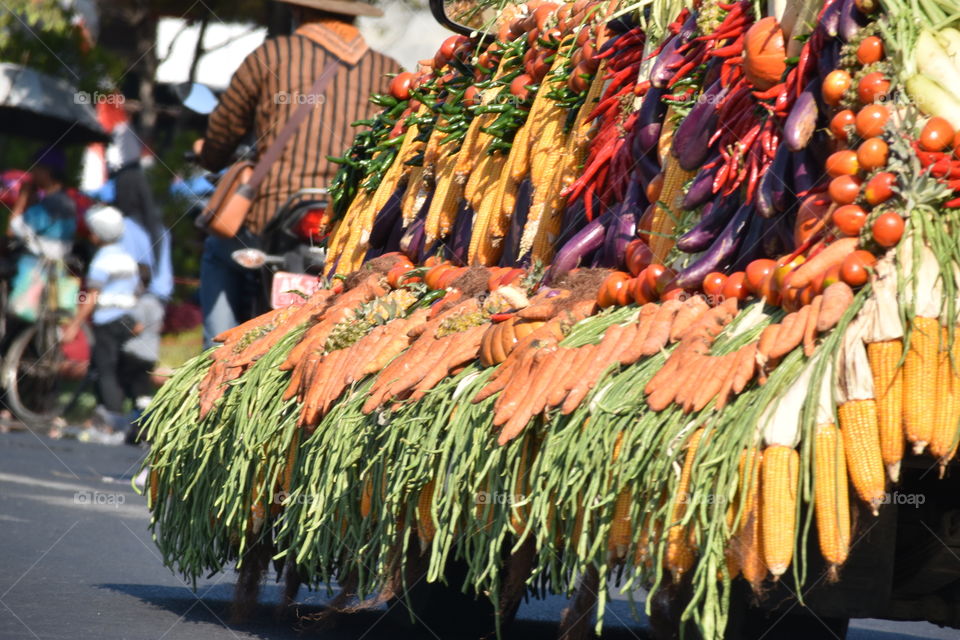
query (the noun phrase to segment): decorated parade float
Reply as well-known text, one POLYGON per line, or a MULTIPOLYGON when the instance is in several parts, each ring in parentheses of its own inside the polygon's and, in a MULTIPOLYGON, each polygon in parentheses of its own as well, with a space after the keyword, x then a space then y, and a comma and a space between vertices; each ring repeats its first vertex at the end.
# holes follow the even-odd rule
POLYGON ((676 629, 723 638, 739 588, 762 602, 785 587, 802 600, 808 585, 841 586, 860 539, 897 508, 889 498, 913 476, 949 476, 960 436, 960 246, 960 14, 951 0, 645 1, 638 4, 580 1, 459 7, 459 19, 477 30, 445 40, 433 60, 393 79, 389 94, 370 97, 383 111, 360 126, 332 186, 326 271, 316 292, 217 336, 218 346, 191 360, 161 389, 145 422, 150 442, 148 494, 156 540, 169 566, 193 580, 232 565, 254 548, 267 549, 314 589, 339 582, 361 599, 385 593, 402 598, 414 575, 491 602, 497 623, 507 624, 523 594, 572 593, 585 584, 599 592, 598 625, 602 623, 608 582, 629 593, 645 587, 648 610, 662 593, 677 606, 676 629))

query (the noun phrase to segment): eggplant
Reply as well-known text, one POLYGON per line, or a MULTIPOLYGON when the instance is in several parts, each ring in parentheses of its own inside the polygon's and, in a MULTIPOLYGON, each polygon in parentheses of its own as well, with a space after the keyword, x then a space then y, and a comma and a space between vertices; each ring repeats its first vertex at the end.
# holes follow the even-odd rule
POLYGON ((700 286, 705 276, 711 272, 726 269, 735 259, 737 251, 743 240, 743 228, 754 214, 754 207, 749 204, 743 204, 736 211, 724 228, 722 232, 710 246, 708 250, 694 263, 679 273, 674 281, 677 286, 686 289, 694 288, 700 286))
POLYGON ((589 223, 567 242, 563 246, 556 255, 544 281, 548 284, 555 281, 576 267, 592 253, 596 252, 603 244, 607 231, 607 227, 612 223, 613 212, 609 210, 589 223))
POLYGON ((461 205, 457 213, 451 232, 452 239, 450 245, 451 260, 455 263, 461 265, 465 265, 467 261, 473 223, 474 217, 474 211, 466 201, 462 200, 461 205))
POLYGON ((615 18, 607 22, 605 26, 613 32, 619 34, 626 33, 637 27, 636 15, 636 11, 631 11, 615 18))
POLYGON ((400 243, 400 250, 414 261, 418 263, 422 261, 421 253, 423 252, 425 241, 425 220, 419 217, 412 221, 408 226, 400 243))
MULTIPOLYGON (((827 42, 817 53, 817 77, 814 81, 821 82, 831 72, 837 68, 839 64, 841 44, 839 40, 834 39, 827 42)), ((825 113, 830 112, 829 108, 822 100, 822 96, 820 91, 815 91, 815 97, 817 98, 820 109, 825 113)))
POLYGON ((395 225, 395 220, 401 213, 401 205, 406 186, 404 183, 402 186, 398 186, 381 209, 376 216, 370 233, 369 242, 370 249, 377 248, 381 248, 386 244, 395 225))
POLYGON ((778 147, 772 163, 759 180, 756 194, 757 202, 757 211, 763 218, 772 218, 787 207, 789 198, 786 187, 790 162, 790 152, 786 145, 781 143, 778 147))
POLYGON ((747 229, 742 233, 743 239, 738 249, 736 259, 730 268, 730 272, 745 271, 747 266, 754 260, 769 256, 764 252, 763 239, 765 235, 775 222, 753 214, 749 219, 747 229))
POLYGON ((680 124, 672 140, 672 151, 682 169, 692 171, 700 167, 706 160, 710 152, 710 138, 717 128, 717 103, 727 92, 718 80, 707 88, 699 98, 696 104, 680 124))
POLYGON ((702 169, 698 172, 685 195, 681 205, 682 209, 689 210, 694 209, 703 205, 710 201, 714 197, 713 187, 713 183, 721 165, 720 163, 708 169, 702 169))
POLYGON ((532 193, 532 186, 529 179, 524 179, 519 185, 515 201, 515 209, 511 217, 510 228, 504 241, 503 249, 499 263, 500 266, 511 266, 519 259, 518 253, 523 232, 528 216, 532 193))
POLYGON ((556 241, 556 246, 562 246, 581 230, 588 222, 585 216, 585 212, 586 208, 584 200, 581 196, 575 202, 568 203, 564 211, 561 226, 561 231, 556 241))
POLYGON ((675 73, 675 69, 683 62, 683 55, 676 50, 683 44, 679 35, 674 35, 667 40, 662 46, 660 52, 651 68, 650 77, 651 87, 666 89, 669 82, 675 73))
POLYGON ((404 233, 404 223, 402 215, 395 220, 389 236, 384 246, 384 252, 391 252, 400 251, 400 243, 404 233))
POLYGON ((686 253, 697 253, 707 249, 724 229, 737 210, 738 202, 737 198, 728 197, 710 202, 703 209, 700 221, 676 241, 676 248, 686 253))
POLYGON ((803 194, 809 191, 816 186, 817 181, 822 172, 818 168, 817 163, 811 159, 811 155, 808 149, 804 149, 792 157, 792 170, 790 174, 792 178, 793 189, 792 190, 794 194, 803 194))
POLYGON ((668 106, 663 102, 662 97, 667 94, 667 89, 651 86, 643 97, 634 127, 636 134, 636 143, 632 150, 635 156, 641 156, 656 150, 663 122, 668 106))
POLYGON ((839 32, 840 11, 842 0, 834 0, 827 8, 823 10, 819 25, 830 38, 836 38, 839 32))
POLYGON ((636 235, 638 212, 642 212, 646 200, 641 182, 635 176, 631 176, 625 200, 616 210, 616 219, 610 225, 605 238, 602 262, 603 266, 617 268, 622 266, 627 245, 636 235))
POLYGON ((786 120, 784 127, 784 140, 788 148, 795 152, 805 148, 809 142, 816 128, 817 120, 819 114, 815 94, 818 90, 819 84, 819 79, 815 79, 809 83, 796 100, 786 120))
POLYGON ((845 42, 850 42, 856 38, 862 26, 865 17, 858 8, 854 0, 844 0, 839 12, 839 36, 845 42))
POLYGON ((661 171, 658 163, 649 155, 636 156, 635 160, 636 164, 635 171, 635 175, 641 183, 644 190, 648 187, 651 181, 659 175, 661 171))

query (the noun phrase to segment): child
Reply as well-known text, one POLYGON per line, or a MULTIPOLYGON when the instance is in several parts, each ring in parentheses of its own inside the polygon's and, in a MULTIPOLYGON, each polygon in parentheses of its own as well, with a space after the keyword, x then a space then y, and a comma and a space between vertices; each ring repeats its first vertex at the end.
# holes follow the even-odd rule
POLYGON ((89 209, 85 217, 92 243, 97 247, 86 276, 86 296, 80 299, 76 317, 64 327, 63 341, 71 341, 86 321, 91 321, 95 341, 90 359, 96 371, 101 407, 99 411, 109 425, 118 430, 126 430, 128 424, 123 415, 125 397, 134 397, 150 384, 148 371, 132 368, 123 353, 123 347, 133 334, 131 330, 134 324, 131 315, 137 303, 140 286, 140 275, 137 261, 120 245, 125 223, 122 214, 115 208, 107 206, 94 206, 89 209))

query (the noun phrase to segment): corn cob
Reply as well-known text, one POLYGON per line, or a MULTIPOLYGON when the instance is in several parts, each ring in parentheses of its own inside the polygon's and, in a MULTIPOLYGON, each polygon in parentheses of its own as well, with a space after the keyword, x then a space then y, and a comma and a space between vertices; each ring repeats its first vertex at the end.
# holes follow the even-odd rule
POLYGON ((429 208, 424 227, 427 245, 431 244, 437 238, 445 237, 449 232, 449 221, 455 217, 463 192, 463 185, 453 180, 453 171, 457 156, 444 154, 437 164, 434 195, 429 208))
POLYGON ((775 445, 766 448, 763 455, 761 493, 761 514, 763 559, 775 580, 784 574, 792 561, 795 540, 796 524, 797 489, 799 466, 799 457, 795 449, 780 445, 775 445))
POLYGON ((528 174, 530 170, 530 138, 529 134, 531 127, 528 121, 522 125, 517 131, 511 146, 510 155, 510 177, 517 183, 521 182, 528 174))
POLYGON ((614 507, 608 539, 608 549, 616 558, 623 558, 632 539, 632 523, 630 515, 631 501, 631 495, 628 488, 624 487, 617 496, 614 507))
POLYGON ((903 424, 907 440, 913 444, 913 452, 918 455, 922 453, 932 437, 934 414, 930 401, 930 394, 926 392, 931 384, 938 379, 937 375, 939 331, 939 320, 935 318, 917 316, 914 322, 914 330, 911 335, 909 348, 904 361, 903 382, 903 424))
POLYGON ((860 399, 844 402, 838 409, 839 426, 841 431, 850 479, 859 497, 870 506, 874 515, 878 514, 879 506, 883 503, 885 485, 883 464, 880 448, 876 406, 875 399, 860 399))
POLYGON ((418 499, 417 509, 418 515, 417 526, 418 524, 418 534, 423 548, 431 543, 436 533, 436 526, 433 519, 431 503, 432 504, 435 486, 435 481, 431 480, 421 489, 418 499))
POLYGON ((897 339, 870 343, 866 346, 874 382, 882 459, 891 481, 896 482, 899 477, 900 464, 904 451, 904 437, 902 424, 903 416, 903 377, 900 362, 902 355, 902 340, 897 339))
POLYGON ((514 493, 511 503, 511 513, 510 520, 514 533, 520 536, 525 532, 530 514, 530 508, 529 504, 517 507, 513 504, 525 501, 530 491, 529 471, 536 453, 536 443, 529 437, 525 440, 521 450, 517 473, 514 486, 514 493))
POLYGON ((665 262, 675 243, 674 234, 678 214, 681 209, 684 194, 683 185, 693 177, 694 172, 685 171, 680 166, 678 160, 668 153, 663 171, 664 179, 659 201, 654 210, 651 226, 650 245, 651 250, 658 261, 665 262))
POLYGON ((739 478, 740 482, 740 498, 743 502, 742 510, 736 536, 731 541, 736 565, 755 592, 759 592, 762 583, 768 573, 762 551, 762 540, 760 524, 760 500, 762 453, 757 447, 751 447, 741 454, 739 478))
POLYGON ((689 438, 680 479, 676 492, 676 499, 672 511, 671 524, 668 534, 665 562, 672 575, 675 582, 679 582, 683 575, 693 567, 694 562, 695 550, 690 540, 691 536, 687 526, 679 523, 683 519, 690 497, 688 492, 693 465, 703 434, 703 428, 696 430, 689 438))
POLYGON ((824 558, 830 566, 830 580, 836 582, 838 567, 844 563, 848 555, 850 539, 850 519, 847 472, 842 438, 835 424, 828 423, 817 425, 815 444, 815 511, 820 550, 824 558))
MULTIPOLYGON (((940 461, 940 477, 944 475, 946 466, 956 453, 960 421, 960 349, 960 334, 956 334, 950 351, 941 351, 941 360, 938 366, 937 403, 936 418, 930 444, 930 453, 940 461)), ((948 344, 948 331, 944 328, 942 332, 942 344, 948 344)))
POLYGON ((424 167, 416 167, 412 170, 408 179, 407 186, 401 204, 401 213, 405 226, 414 219, 426 198, 428 191, 425 186, 424 177, 424 167))
MULTIPOLYGON (((502 248, 502 236, 493 236, 493 229, 500 224, 498 220, 493 219, 496 213, 494 204, 497 194, 496 190, 487 190, 476 212, 468 254, 468 260, 469 264, 492 265, 499 259, 499 253, 502 248)), ((480 169, 483 173, 480 179, 487 184, 493 184, 499 174, 501 168, 506 159, 502 156, 490 156, 489 161, 484 163, 480 169)))

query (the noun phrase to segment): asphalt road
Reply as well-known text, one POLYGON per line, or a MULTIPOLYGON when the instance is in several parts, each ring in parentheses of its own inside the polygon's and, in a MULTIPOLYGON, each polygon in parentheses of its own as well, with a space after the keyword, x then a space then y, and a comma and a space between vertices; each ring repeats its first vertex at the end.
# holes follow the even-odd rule
MULTIPOLYGON (((279 588, 271 582, 264 588, 260 608, 249 624, 236 626, 226 624, 234 577, 229 571, 199 582, 196 592, 163 565, 147 529, 148 519, 144 500, 129 487, 143 451, 125 446, 113 447, 46 438, 30 432, 0 434, 0 639, 57 638, 155 640, 195 639, 228 640, 305 638, 383 640, 410 637, 411 632, 385 615, 385 607, 339 617, 322 628, 299 629, 293 622, 277 622, 273 617, 273 604, 279 600, 279 588)), ((957 639, 960 632, 924 623, 895 623, 873 620, 855 620, 847 637, 853 640, 957 639)), ((505 636, 507 640, 536 640, 556 637, 556 623, 567 601, 558 597, 523 604, 517 621, 505 636)), ((604 639, 648 638, 643 619, 633 618, 629 604, 616 595, 607 608, 604 639)), ((303 591, 300 596, 302 614, 321 612, 325 595, 303 591)))

